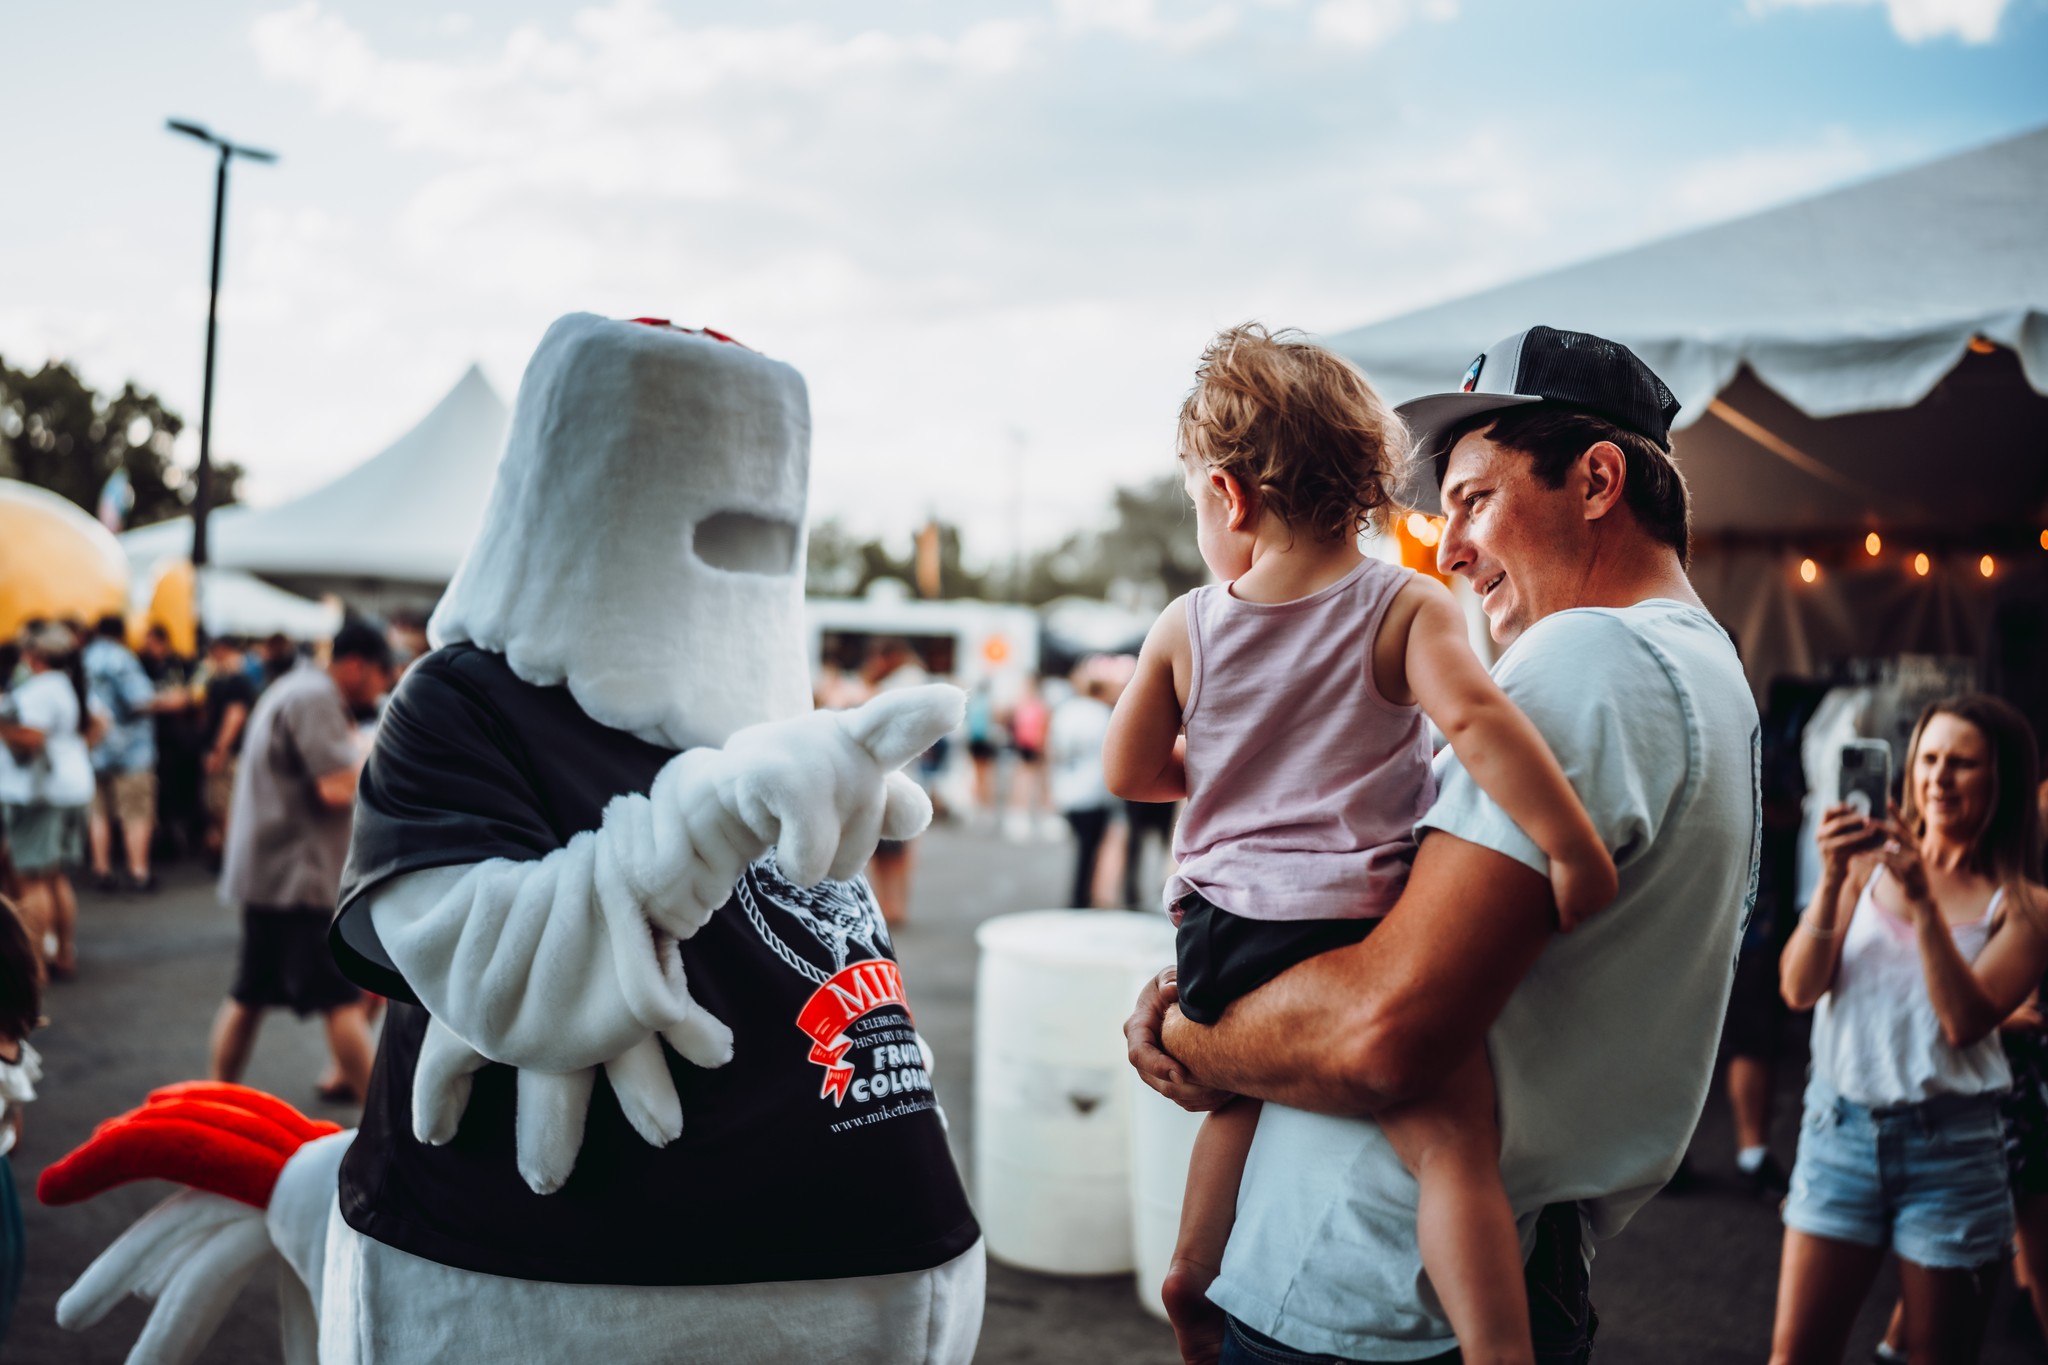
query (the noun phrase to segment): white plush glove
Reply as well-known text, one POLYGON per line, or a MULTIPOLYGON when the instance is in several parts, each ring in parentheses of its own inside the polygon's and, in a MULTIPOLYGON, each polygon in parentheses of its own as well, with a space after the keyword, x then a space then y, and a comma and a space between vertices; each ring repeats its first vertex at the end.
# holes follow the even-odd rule
MULTIPOLYGON (((544 1067, 487 1037, 466 1038, 462 1009, 443 1011, 409 967, 402 935, 379 933, 432 1015, 414 1079, 414 1125, 419 1140, 439 1144, 452 1138, 468 1101, 473 1074, 490 1059, 518 1066, 516 1147, 521 1175, 537 1193, 552 1193, 568 1179, 581 1144, 588 1104, 600 1063, 629 1121, 646 1141, 661 1147, 681 1135, 682 1113, 660 1042, 699 1066, 722 1066, 732 1055, 731 1033, 690 998, 675 941, 692 937, 727 898, 746 865, 773 846, 782 874, 799 887, 858 873, 881 837, 910 838, 928 825, 932 811, 925 793, 898 769, 960 723, 965 696, 951 686, 933 685, 887 693, 850 712, 819 712, 739 730, 721 750, 692 750, 665 765, 647 796, 618 797, 607 807, 603 827, 540 864, 560 863, 544 893, 551 913, 574 914, 565 889, 586 887, 600 912, 617 972, 618 1000, 631 1019, 594 1033, 606 1049, 583 1065, 560 1067, 560 1012, 544 1067)), ((456 973, 442 971, 451 992, 462 988, 456 973)))
MULTIPOLYGON (((272 1242, 263 1210, 204 1190, 185 1190, 159 1203, 112 1243, 59 1299, 56 1314, 60 1327, 73 1332, 92 1326, 129 1295, 154 1303, 145 1325, 127 1359, 128 1365, 187 1365, 208 1343, 245 1283, 267 1265, 290 1275, 272 1242)), ((290 1365, 310 1365, 310 1358, 300 1354, 290 1365)))

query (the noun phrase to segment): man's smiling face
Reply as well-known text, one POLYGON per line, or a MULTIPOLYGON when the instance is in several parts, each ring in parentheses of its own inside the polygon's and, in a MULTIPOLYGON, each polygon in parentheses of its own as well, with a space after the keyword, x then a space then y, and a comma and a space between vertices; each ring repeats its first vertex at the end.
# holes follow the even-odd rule
POLYGON ((1583 509, 1582 468, 1574 465, 1559 488, 1548 488, 1534 473, 1529 455, 1494 444, 1482 429, 1462 436, 1450 453, 1442 486, 1442 502, 1447 521, 1438 550, 1439 569, 1465 577, 1479 595, 1494 641, 1505 647, 1543 616, 1576 605, 1585 578, 1588 526, 1583 509))

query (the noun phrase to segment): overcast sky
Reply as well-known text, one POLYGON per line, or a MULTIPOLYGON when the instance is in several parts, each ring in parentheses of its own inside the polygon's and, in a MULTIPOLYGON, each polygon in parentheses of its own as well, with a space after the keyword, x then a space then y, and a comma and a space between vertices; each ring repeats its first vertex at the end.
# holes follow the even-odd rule
POLYGON ((16 367, 67 357, 102 387, 136 379, 198 424, 212 174, 207 150, 161 130, 170 115, 282 152, 278 166, 238 165, 231 189, 215 451, 247 465, 251 500, 271 503, 318 484, 399 435, 476 360, 509 400, 528 354, 551 318, 577 309, 714 326, 800 367, 811 384, 815 423, 813 514, 890 532, 932 513, 964 524, 975 558, 1007 557, 1015 531, 1039 543, 1098 515, 1110 488, 1169 468, 1172 415, 1206 335, 1245 317, 1330 333, 1532 272, 2048 123, 2048 0, 885 0, 436 4, 180 0, 179 4, 12 4, 0 10, 0 118, 13 133, 0 226, 0 355, 16 367))

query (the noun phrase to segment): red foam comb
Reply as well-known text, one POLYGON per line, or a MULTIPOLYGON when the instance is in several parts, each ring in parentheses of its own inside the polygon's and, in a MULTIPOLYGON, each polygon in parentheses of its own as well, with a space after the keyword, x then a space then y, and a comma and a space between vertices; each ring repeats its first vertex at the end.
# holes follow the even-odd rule
POLYGON ((143 1106, 101 1124, 86 1142, 43 1171, 36 1186, 39 1200, 50 1206, 86 1200, 118 1185, 141 1179, 166 1179, 266 1208, 284 1163, 306 1142, 341 1129, 338 1124, 309 1118, 276 1097, 246 1087, 208 1082, 189 1082, 153 1091, 143 1106))
POLYGON ((739 346, 743 349, 752 349, 729 335, 712 328, 685 328, 665 318, 640 317, 629 320, 634 323, 653 326, 667 327, 682 331, 704 335, 721 342, 739 346))

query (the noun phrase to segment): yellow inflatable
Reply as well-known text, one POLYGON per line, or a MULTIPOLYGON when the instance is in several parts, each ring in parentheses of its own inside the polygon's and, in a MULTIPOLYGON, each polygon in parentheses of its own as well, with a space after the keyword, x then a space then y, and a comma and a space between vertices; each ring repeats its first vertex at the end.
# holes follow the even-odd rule
POLYGON ((162 626, 168 634, 173 651, 189 658, 197 653, 195 598, 195 573, 188 558, 174 557, 160 562, 155 570, 146 616, 131 624, 131 633, 138 634, 151 625, 162 626))
POLYGON ((117 540, 93 517, 62 496, 22 482, 0 479, 0 639, 10 639, 29 619, 75 617, 90 623, 109 613, 126 613, 128 565, 117 540))

